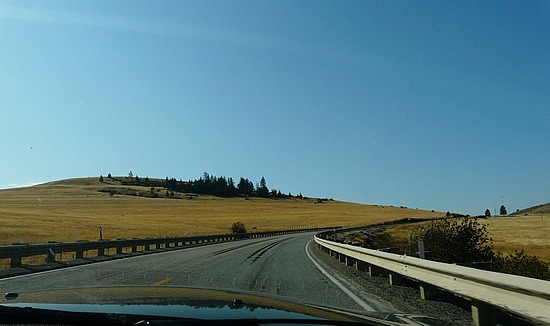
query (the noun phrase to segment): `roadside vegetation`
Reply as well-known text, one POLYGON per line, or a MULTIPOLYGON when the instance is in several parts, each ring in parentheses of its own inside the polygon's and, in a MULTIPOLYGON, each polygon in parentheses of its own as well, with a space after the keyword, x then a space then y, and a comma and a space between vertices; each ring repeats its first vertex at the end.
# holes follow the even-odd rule
POLYGON ((243 233, 247 233, 247 230, 244 224, 240 222, 237 222, 233 223, 230 229, 231 233, 238 234, 243 233))
POLYGON ((447 263, 457 264, 505 273, 546 280, 550 280, 550 263, 533 255, 527 255, 524 250, 516 250, 512 253, 504 254, 500 252, 495 252, 493 248, 493 240, 490 236, 487 224, 481 223, 476 218, 466 218, 446 219, 433 220, 424 225, 413 227, 406 236, 397 242, 383 227, 354 233, 346 236, 345 240, 367 248, 383 250, 414 256, 419 255, 419 241, 423 242, 426 259, 447 263))

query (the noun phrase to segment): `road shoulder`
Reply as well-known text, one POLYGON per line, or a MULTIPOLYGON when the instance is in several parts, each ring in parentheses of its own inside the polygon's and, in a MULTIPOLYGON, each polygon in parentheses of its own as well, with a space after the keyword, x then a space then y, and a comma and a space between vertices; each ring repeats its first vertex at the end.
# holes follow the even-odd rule
POLYGON ((347 280, 352 284, 356 284, 361 287, 364 291, 381 302, 393 307, 398 312, 408 314, 421 315, 435 317, 453 324, 454 325, 471 325, 471 314, 468 307, 463 307, 459 306, 461 300, 457 300, 457 305, 448 302, 427 300, 421 300, 418 288, 404 286, 390 285, 387 278, 369 276, 368 272, 359 271, 352 267, 342 264, 319 249, 313 242, 309 243, 309 250, 312 255, 329 273, 333 273, 347 280))

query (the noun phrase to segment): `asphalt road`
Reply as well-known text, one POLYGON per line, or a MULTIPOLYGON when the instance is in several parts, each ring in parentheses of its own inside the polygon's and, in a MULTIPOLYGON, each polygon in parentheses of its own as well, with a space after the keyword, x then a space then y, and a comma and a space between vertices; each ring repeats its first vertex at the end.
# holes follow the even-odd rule
POLYGON ((297 301, 345 309, 390 312, 391 309, 362 291, 360 287, 341 277, 315 260, 308 245, 315 233, 306 233, 224 243, 120 259, 8 278, 0 280, 0 292, 24 292, 42 290, 97 286, 141 285, 152 286, 194 286, 218 289, 243 290, 291 298, 297 301))

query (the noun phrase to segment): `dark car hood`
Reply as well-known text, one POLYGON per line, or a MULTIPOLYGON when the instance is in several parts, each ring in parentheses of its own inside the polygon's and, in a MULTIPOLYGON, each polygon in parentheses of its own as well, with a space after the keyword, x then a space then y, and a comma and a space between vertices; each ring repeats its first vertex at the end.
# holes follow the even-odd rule
POLYGON ((398 314, 379 313, 351 312, 332 308, 322 307, 265 296, 242 292, 196 288, 168 287, 149 287, 125 286, 123 287, 100 287, 20 293, 17 298, 9 301, 4 301, 3 305, 9 307, 28 307, 39 309, 57 310, 75 312, 86 312, 112 314, 124 314, 183 318, 218 320, 237 319, 257 319, 261 320, 288 319, 312 319, 333 320, 347 322, 369 322, 373 324, 388 325, 427 325, 441 324, 438 320, 423 317, 398 314))

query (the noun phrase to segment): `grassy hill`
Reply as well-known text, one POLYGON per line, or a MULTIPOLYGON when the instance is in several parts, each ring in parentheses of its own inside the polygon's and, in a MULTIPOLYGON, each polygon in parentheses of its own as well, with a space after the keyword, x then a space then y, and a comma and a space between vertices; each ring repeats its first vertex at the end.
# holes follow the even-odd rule
MULTIPOLYGON (((488 219, 479 219, 480 223, 486 224, 489 235, 494 241, 494 250, 503 253, 512 253, 516 250, 524 250, 529 255, 535 255, 540 258, 550 261, 550 203, 547 203, 528 208, 507 216, 495 216, 488 219)), ((404 240, 412 230, 420 226, 417 225, 405 225, 392 228, 389 232, 396 239, 404 240)))
POLYGON ((357 226, 409 217, 439 217, 445 213, 413 209, 325 200, 292 198, 288 199, 246 198, 242 197, 224 198, 202 195, 176 193, 174 198, 167 198, 164 194, 167 189, 122 185, 120 177, 115 180, 107 179, 102 183, 96 177, 64 180, 23 188, 0 190, 0 244, 11 244, 23 238, 26 243, 39 243, 53 241, 98 240, 100 225, 103 229, 103 237, 107 239, 142 237, 178 236, 200 234, 228 233, 231 223, 242 221, 250 231, 263 231, 279 229, 317 227, 340 225, 346 227, 357 226))
POLYGON ((535 215, 546 214, 550 214, 550 202, 547 203, 538 205, 520 210, 518 212, 514 212, 512 215, 520 216, 523 215, 535 215))

